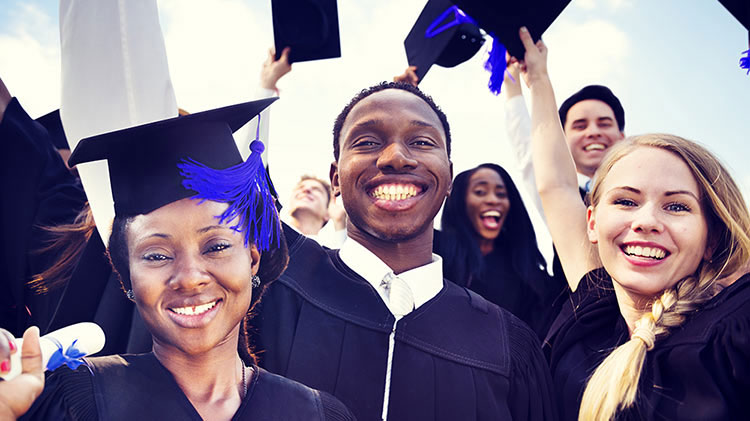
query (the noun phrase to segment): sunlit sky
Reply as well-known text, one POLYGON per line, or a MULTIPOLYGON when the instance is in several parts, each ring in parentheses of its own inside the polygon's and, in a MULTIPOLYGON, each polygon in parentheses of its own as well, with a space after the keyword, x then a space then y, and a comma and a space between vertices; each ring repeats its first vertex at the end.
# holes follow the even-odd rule
MULTIPOLYGON (((549 69, 559 102, 586 84, 606 84, 616 93, 626 109, 626 135, 654 132, 672 133, 704 143, 726 163, 744 190, 746 199, 750 196, 750 179, 748 121, 750 117, 750 77, 737 65, 742 51, 748 49, 748 32, 716 0, 573 0, 543 37, 550 50, 549 69)), ((342 0, 338 2, 342 58, 294 64, 292 72, 280 80, 281 100, 273 105, 269 149, 274 178, 282 198, 288 197, 300 174, 307 173, 327 178, 332 155, 331 132, 335 116, 358 90, 402 73, 407 64, 402 42, 425 4, 425 0, 342 0)), ((173 85, 179 106, 193 112, 253 99, 262 62, 273 42, 270 0, 158 0, 173 85)), ((57 0, 3 0, 0 9, 0 76, 33 118, 60 107, 60 56, 57 0)), ((445 110, 452 127, 454 173, 485 162, 498 162, 514 174, 514 160, 506 141, 502 96, 496 98, 486 88, 488 75, 481 66, 487 52, 482 50, 471 60, 451 69, 433 67, 420 85, 445 110)))

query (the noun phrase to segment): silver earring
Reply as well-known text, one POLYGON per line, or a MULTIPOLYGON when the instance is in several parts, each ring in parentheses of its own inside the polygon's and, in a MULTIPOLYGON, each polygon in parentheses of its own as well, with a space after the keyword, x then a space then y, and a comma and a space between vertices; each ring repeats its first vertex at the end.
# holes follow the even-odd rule
POLYGON ((253 275, 251 280, 251 284, 253 288, 258 288, 260 285, 261 281, 258 275, 253 275))
POLYGON ((130 289, 126 291, 126 295, 129 300, 134 302, 135 301, 135 297, 132 289, 130 289))

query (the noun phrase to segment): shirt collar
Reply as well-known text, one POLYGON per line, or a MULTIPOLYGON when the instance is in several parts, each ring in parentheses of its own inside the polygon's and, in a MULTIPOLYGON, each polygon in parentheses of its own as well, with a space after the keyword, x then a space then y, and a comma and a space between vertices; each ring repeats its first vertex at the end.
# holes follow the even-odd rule
MULTIPOLYGON (((368 249, 354 239, 347 237, 338 253, 344 263, 374 287, 385 303, 389 303, 388 296, 381 284, 385 276, 393 271, 389 266, 368 249)), ((412 291, 415 303, 415 309, 428 301, 438 294, 443 286, 442 258, 438 255, 433 253, 431 262, 425 265, 405 271, 397 275, 407 283, 412 291)))
POLYGON ((575 173, 577 174, 578 183, 579 187, 585 190, 586 185, 591 179, 591 178, 585 175, 579 173, 575 173))

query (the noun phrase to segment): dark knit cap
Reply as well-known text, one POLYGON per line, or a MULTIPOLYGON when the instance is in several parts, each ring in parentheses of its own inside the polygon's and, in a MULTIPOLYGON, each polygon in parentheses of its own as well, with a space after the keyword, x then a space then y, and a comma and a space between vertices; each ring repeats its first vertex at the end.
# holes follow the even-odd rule
POLYGON ((612 92, 609 88, 599 85, 590 85, 583 88, 571 96, 563 102, 559 110, 559 114, 562 125, 565 126, 568 110, 574 105, 582 101, 592 99, 599 100, 607 104, 612 109, 620 131, 624 131, 625 121, 624 110, 619 100, 612 92))

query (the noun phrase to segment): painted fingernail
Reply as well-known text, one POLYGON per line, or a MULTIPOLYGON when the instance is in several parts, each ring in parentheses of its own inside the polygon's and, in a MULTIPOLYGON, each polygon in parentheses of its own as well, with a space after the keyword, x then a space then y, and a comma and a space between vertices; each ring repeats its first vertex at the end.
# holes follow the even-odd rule
POLYGON ((11 340, 9 340, 9 347, 11 352, 16 350, 16 347, 13 341, 11 340))
POLYGON ((521 29, 522 32, 528 32, 528 29, 524 26, 522 26, 521 29))
POLYGON ((9 360, 5 360, 0 363, 0 372, 6 372, 10 370, 10 362, 9 360))

